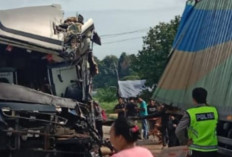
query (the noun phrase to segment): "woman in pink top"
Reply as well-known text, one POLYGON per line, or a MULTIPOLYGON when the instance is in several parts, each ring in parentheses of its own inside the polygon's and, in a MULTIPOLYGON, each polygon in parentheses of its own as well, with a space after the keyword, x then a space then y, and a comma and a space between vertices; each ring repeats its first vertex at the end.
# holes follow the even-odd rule
POLYGON ((135 125, 134 125, 126 119, 124 118, 120 118, 116 120, 112 126, 110 132, 110 140, 113 146, 116 150, 118 153, 115 154, 111 157, 153 157, 153 156, 150 151, 142 147, 140 147, 136 146, 136 142, 138 139, 140 134, 139 127, 135 125))

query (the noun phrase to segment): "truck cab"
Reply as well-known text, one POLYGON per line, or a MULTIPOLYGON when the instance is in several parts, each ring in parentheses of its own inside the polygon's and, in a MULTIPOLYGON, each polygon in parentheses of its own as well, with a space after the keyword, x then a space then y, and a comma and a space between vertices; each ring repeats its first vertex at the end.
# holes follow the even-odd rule
POLYGON ((80 156, 90 156, 98 151, 98 147, 101 140, 94 128, 94 117, 91 96, 92 78, 97 72, 97 66, 93 59, 92 44, 94 42, 100 44, 100 39, 94 29, 94 24, 92 18, 84 22, 78 21, 78 17, 71 17, 77 21, 71 21, 65 29, 62 25, 66 24, 63 15, 64 15, 60 5, 51 5, 49 6, 41 6, 4 10, 0 11, 0 135, 1 139, 0 146, 0 152, 8 156, 21 157, 30 154, 34 156, 71 156, 75 155, 80 156), (79 32, 69 32, 69 26, 79 25, 79 32))

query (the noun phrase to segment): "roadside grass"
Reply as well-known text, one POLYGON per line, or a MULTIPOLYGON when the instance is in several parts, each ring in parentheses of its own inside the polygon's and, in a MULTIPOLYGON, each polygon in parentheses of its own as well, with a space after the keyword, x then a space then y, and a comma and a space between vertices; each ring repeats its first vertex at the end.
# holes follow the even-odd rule
POLYGON ((96 92, 94 96, 93 95, 94 100, 98 101, 100 105, 105 111, 107 115, 112 114, 114 108, 117 103, 117 99, 116 95, 117 91, 116 88, 110 87, 104 87, 106 88, 102 88, 96 89, 96 92))
POLYGON ((107 114, 111 114, 114 113, 113 110, 116 104, 117 104, 117 100, 110 102, 99 102, 99 103, 102 108, 103 109, 104 109, 107 114))
POLYGON ((118 103, 117 99, 115 99, 111 101, 107 102, 109 101, 102 101, 102 99, 97 96, 94 96, 94 100, 98 101, 103 110, 105 110, 105 111, 107 115, 110 114, 114 113, 113 108, 114 110, 115 105, 118 103))

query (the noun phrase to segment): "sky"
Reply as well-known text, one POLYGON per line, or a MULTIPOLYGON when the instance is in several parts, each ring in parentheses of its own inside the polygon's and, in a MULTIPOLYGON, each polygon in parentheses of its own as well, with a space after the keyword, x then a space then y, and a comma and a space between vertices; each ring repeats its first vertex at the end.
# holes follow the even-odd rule
POLYGON ((95 28, 98 33, 101 37, 102 41, 102 46, 94 45, 94 55, 101 59, 108 55, 115 55, 119 57, 122 52, 125 52, 129 54, 137 54, 140 49, 141 51, 143 44, 143 38, 147 33, 150 28, 155 26, 160 22, 167 22, 174 18, 175 15, 181 15, 184 9, 186 0, 6 0, 0 0, 0 10, 30 6, 48 5, 55 4, 60 4, 65 13, 65 17, 74 16, 78 13, 82 14, 87 21, 90 17, 94 20, 95 28), (121 34, 119 35, 108 36, 112 34, 121 34))

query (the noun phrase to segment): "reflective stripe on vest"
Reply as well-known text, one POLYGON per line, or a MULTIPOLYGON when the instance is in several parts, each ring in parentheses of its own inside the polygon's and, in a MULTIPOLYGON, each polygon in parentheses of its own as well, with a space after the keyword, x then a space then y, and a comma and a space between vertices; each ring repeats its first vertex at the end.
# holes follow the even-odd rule
POLYGON ((188 115, 189 113, 190 120, 190 124, 188 129, 188 133, 189 139, 192 139, 193 143, 189 148, 193 150, 206 152, 209 151, 216 151, 217 149, 218 142, 216 133, 216 129, 218 120, 218 113, 215 107, 209 106, 199 106, 201 107, 192 108, 187 110, 188 115))
POLYGON ((211 150, 214 149, 212 150, 217 149, 217 146, 201 146, 192 144, 191 146, 190 144, 190 148, 193 148, 207 150, 211 150))

